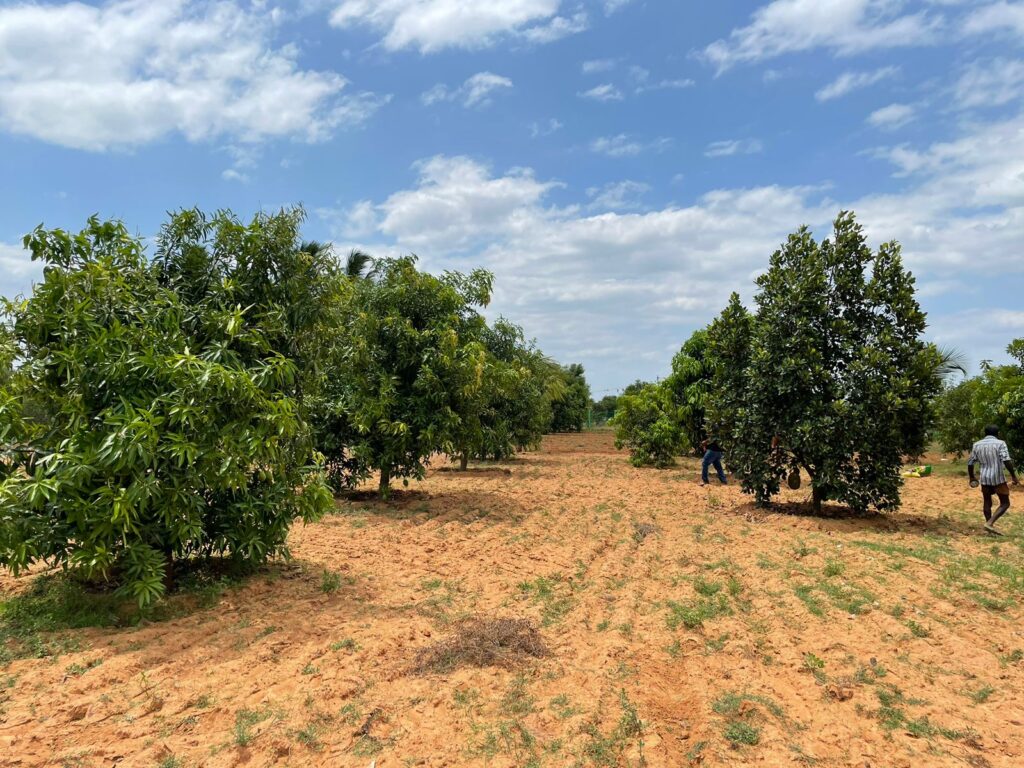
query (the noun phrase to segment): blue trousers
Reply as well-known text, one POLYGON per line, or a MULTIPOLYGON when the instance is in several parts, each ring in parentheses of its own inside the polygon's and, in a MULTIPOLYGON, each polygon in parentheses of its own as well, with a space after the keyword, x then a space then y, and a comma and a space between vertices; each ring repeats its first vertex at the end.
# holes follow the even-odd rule
POLYGON ((715 467, 719 480, 724 484, 728 483, 722 465, 723 452, 708 450, 705 454, 702 461, 702 481, 706 484, 709 480, 708 471, 711 466, 715 467))

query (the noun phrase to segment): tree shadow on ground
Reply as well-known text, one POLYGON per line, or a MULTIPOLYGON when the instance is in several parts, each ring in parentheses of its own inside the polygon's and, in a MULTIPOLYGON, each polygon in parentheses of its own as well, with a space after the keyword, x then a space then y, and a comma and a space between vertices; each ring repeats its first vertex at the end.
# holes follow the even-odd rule
POLYGON ((948 536, 952 535, 976 537, 984 534, 980 520, 977 524, 972 524, 960 518, 941 513, 934 516, 900 512, 883 513, 877 512, 858 513, 843 505, 837 504, 825 504, 820 512, 816 512, 811 501, 798 502, 777 502, 761 507, 752 501, 735 508, 735 512, 750 521, 761 521, 774 517, 806 518, 817 522, 823 530, 830 532, 854 533, 861 532, 888 533, 908 533, 914 535, 948 536))
POLYGON ((462 476, 477 478, 482 477, 495 477, 510 476, 513 474, 512 469, 506 467, 482 465, 484 466, 471 466, 464 470, 451 466, 439 467, 434 470, 439 473, 453 474, 457 477, 462 476))
POLYGON ((366 516, 371 521, 375 518, 385 521, 408 520, 417 525, 434 521, 468 524, 480 521, 496 523, 520 522, 533 511, 505 493, 478 489, 468 490, 447 489, 443 494, 431 494, 424 491, 394 491, 390 500, 382 500, 374 493, 364 493, 350 494, 336 501, 336 514, 358 514, 366 516))

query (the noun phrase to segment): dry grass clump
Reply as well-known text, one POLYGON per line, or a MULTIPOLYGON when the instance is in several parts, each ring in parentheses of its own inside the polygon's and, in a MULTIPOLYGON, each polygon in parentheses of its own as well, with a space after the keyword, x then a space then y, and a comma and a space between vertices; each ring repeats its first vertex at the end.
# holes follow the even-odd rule
POLYGON ((661 529, 655 524, 648 522, 634 522, 633 525, 634 530, 633 537, 638 544, 642 543, 648 536, 659 533, 661 529))
POLYGON ((527 657, 540 658, 546 656, 548 651, 536 626, 530 620, 507 618, 473 618, 460 622, 450 637, 422 649, 417 654, 414 665, 415 672, 422 674, 433 672, 445 673, 462 666, 484 667, 493 666, 513 669, 527 657))

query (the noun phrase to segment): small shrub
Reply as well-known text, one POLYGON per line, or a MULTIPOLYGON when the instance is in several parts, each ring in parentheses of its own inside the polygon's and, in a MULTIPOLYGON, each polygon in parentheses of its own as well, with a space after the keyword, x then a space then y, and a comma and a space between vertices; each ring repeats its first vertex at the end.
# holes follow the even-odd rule
POLYGON ((731 745, 736 746, 746 745, 751 746, 757 745, 760 740, 760 728, 742 721, 731 721, 726 724, 723 732, 723 736, 731 745))
POLYGON ((341 587, 341 577, 338 573, 326 570, 324 570, 322 574, 320 589, 326 594, 330 594, 335 592, 341 587))

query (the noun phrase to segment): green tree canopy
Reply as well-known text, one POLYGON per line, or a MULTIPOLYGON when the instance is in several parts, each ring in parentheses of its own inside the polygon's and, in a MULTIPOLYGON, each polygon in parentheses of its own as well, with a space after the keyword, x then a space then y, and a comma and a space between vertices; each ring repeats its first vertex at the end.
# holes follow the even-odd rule
POLYGON ((347 459, 380 472, 380 491, 387 496, 392 478, 422 478, 429 457, 437 452, 456 453, 465 418, 475 418, 466 407, 479 408, 476 398, 484 382, 487 354, 483 341, 484 321, 478 310, 489 303, 493 276, 481 269, 466 275, 450 271, 438 277, 417 270, 415 257, 377 260, 369 278, 351 282, 352 292, 344 310, 335 347, 335 364, 345 373, 330 383, 325 401, 331 415, 322 428, 329 430, 336 447, 344 447, 347 459))
POLYGON ((472 417, 464 422, 461 456, 463 468, 469 456, 498 460, 510 457, 517 451, 537 447, 551 416, 551 403, 547 378, 552 375, 551 364, 531 342, 527 342, 520 327, 503 318, 498 318, 494 325, 483 330, 483 341, 487 354, 482 385, 478 392, 480 408, 470 409, 472 417))
POLYGON ((590 406, 591 398, 590 388, 586 380, 583 366, 579 364, 572 364, 562 368, 565 385, 565 390, 561 397, 553 402, 552 406, 553 410, 551 425, 551 432, 580 432, 586 424, 588 410, 590 406))
POLYGON ((720 375, 711 394, 712 430, 720 431, 729 453, 729 462, 747 491, 764 503, 779 491, 780 481, 798 467, 810 474, 816 509, 826 500, 837 500, 858 511, 898 507, 902 455, 922 452, 928 428, 930 402, 938 387, 936 350, 920 339, 927 323, 915 297, 913 277, 902 266, 898 244, 889 242, 872 252, 852 213, 844 212, 835 220, 833 237, 818 244, 806 227, 793 234, 771 258, 768 271, 758 279, 757 312, 750 321, 735 299, 711 329, 713 364, 720 375), (722 356, 727 351, 738 356, 732 359, 722 356))
POLYGON ((673 358, 671 373, 662 383, 673 405, 680 429, 689 448, 698 452, 707 435, 705 422, 707 399, 713 384, 713 367, 707 351, 708 339, 707 329, 699 329, 693 333, 673 358))
POLYGON ((45 262, 44 278, 27 300, 5 305, 19 366, 0 399, 6 437, 27 440, 0 485, 0 562, 18 571, 41 559, 76 568, 92 576, 113 576, 143 605, 162 594, 173 560, 200 554, 223 554, 251 562, 286 553, 286 534, 293 519, 313 520, 331 504, 297 399, 305 337, 320 314, 315 295, 295 274, 300 212, 258 216, 246 226, 224 213, 209 221, 195 211, 173 215, 162 234, 156 264, 146 260, 141 243, 119 223, 93 220, 78 234, 40 228, 24 239, 34 258, 45 262), (32 425, 11 428, 11 395, 40 415, 32 425))
POLYGON ((615 444, 617 448, 627 447, 630 452, 630 461, 635 467, 652 466, 658 468, 665 468, 673 465, 677 456, 687 448, 688 442, 679 427, 680 417, 669 390, 661 385, 649 384, 637 391, 620 396, 618 410, 612 422, 616 430, 615 444))
POLYGON ((1015 340, 1008 347, 1009 354, 1019 360, 1020 364, 995 366, 988 363, 983 364, 981 374, 946 388, 937 399, 935 436, 944 450, 958 454, 969 452, 974 442, 982 438, 986 425, 995 424, 1015 455, 1024 452, 1024 340, 1015 340))

